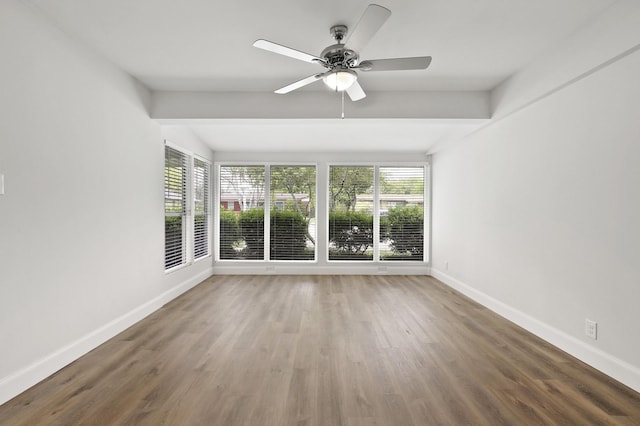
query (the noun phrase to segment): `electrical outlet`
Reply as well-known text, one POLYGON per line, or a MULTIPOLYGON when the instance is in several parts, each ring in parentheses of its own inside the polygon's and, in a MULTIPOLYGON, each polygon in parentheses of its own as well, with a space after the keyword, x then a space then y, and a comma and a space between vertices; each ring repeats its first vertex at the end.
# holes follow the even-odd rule
POLYGON ((597 322, 587 319, 585 319, 585 334, 595 340, 597 339, 597 322))
POLYGON ((449 263, 450 262, 446 261, 445 260, 444 265, 445 270, 448 270, 449 268, 449 263))

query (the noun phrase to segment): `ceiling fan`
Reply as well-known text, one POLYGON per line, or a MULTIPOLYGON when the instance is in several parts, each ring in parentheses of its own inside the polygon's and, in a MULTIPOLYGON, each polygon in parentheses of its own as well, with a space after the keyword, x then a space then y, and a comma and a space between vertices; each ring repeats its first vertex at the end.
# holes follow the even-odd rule
POLYGON ((327 47, 317 56, 263 39, 256 40, 252 46, 303 61, 322 65, 327 71, 315 74, 276 90, 275 93, 285 94, 322 79, 326 85, 334 91, 347 92, 352 101, 357 101, 367 96, 357 80, 358 76, 356 70, 367 72, 372 71, 413 70, 426 69, 432 61, 430 56, 368 60, 360 60, 359 52, 369 41, 391 15, 391 10, 376 4, 369 4, 355 28, 345 40, 349 28, 344 25, 335 25, 330 28, 330 33, 337 43, 327 47))

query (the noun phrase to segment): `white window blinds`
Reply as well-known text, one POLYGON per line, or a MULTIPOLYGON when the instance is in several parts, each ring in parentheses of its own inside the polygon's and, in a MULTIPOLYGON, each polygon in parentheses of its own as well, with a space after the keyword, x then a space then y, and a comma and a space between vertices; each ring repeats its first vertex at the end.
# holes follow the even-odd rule
POLYGON ((379 206, 380 228, 380 260, 388 261, 397 260, 422 261, 424 256, 424 180, 425 172, 424 167, 379 167, 379 206))
POLYGON ((287 260, 294 261, 315 259, 315 200, 316 170, 314 166, 271 166, 270 171, 270 199, 271 203, 270 220, 270 260, 287 260))
POLYGON ((165 270, 172 269, 210 255, 210 218, 211 214, 210 199, 210 163, 205 160, 194 157, 172 146, 165 145, 165 156, 164 190, 165 198, 165 270))
POLYGON ((187 180, 188 174, 187 157, 184 153, 167 146, 165 152, 164 190, 165 218, 165 269, 169 269, 186 263, 186 255, 185 251, 186 233, 187 195, 187 180))
POLYGON ((194 235, 193 242, 193 247, 194 259, 198 259, 209 255, 209 236, 210 210, 209 195, 210 165, 205 161, 194 158, 193 167, 193 180, 194 218, 193 231, 194 235))
POLYGON ((220 215, 219 228, 220 234, 219 259, 224 260, 283 260, 294 261, 315 259, 315 213, 316 171, 315 166, 274 166, 226 165, 220 167, 220 215), (265 210, 267 203, 269 208, 265 210))
POLYGON ((373 234, 374 208, 374 166, 330 166, 329 173, 329 251, 328 256, 329 260, 364 261, 372 261, 374 242, 373 234))
MULTIPOLYGON (((324 185, 327 195, 321 194, 321 211, 328 211, 328 216, 320 215, 328 222, 321 224, 328 238, 319 245, 327 249, 320 257, 330 261, 386 262, 393 261, 415 261, 424 262, 428 255, 425 251, 425 213, 427 166, 414 163, 404 163, 376 165, 358 163, 351 165, 327 165, 328 178, 324 185)), ((220 197, 219 234, 219 260, 302 261, 315 261, 317 257, 317 169, 315 165, 281 165, 276 163, 257 165, 238 164, 219 166, 220 197)))
POLYGON ((220 221, 219 225, 220 233, 219 255, 221 259, 248 260, 264 260, 264 218, 265 166, 252 166, 234 165, 234 166, 220 166, 220 221))

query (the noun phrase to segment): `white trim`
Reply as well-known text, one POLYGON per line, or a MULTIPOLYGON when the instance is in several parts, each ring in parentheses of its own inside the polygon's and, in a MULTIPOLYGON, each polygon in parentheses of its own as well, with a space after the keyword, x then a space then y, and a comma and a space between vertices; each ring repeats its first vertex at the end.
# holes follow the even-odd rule
POLYGON ((184 217, 186 221, 184 225, 186 228, 185 237, 183 243, 183 252, 187 264, 192 264, 194 259, 194 222, 195 218, 194 193, 194 161, 193 154, 188 154, 186 159, 187 163, 186 179, 187 183, 185 189, 186 191, 184 201, 186 205, 186 213, 184 217))
POLYGON ((614 356, 592 346, 572 336, 522 312, 476 289, 471 286, 452 277, 436 269, 431 268, 431 275, 452 288, 459 291, 489 309, 555 346, 635 390, 640 392, 640 368, 630 364, 614 356))
POLYGON ((213 275, 213 268, 209 268, 201 273, 179 284, 156 297, 80 338, 75 341, 38 360, 24 368, 0 379, 0 405, 23 392, 115 336, 143 319, 160 308, 164 305, 213 275))
POLYGON ((263 257, 266 262, 270 261, 271 245, 271 222, 270 218, 271 210, 271 169, 272 165, 264 165, 264 188, 263 221, 263 257))
POLYGON ((298 166, 303 167, 318 166, 319 162, 299 161, 281 161, 283 162, 275 161, 214 161, 214 163, 220 166, 236 166, 240 167, 247 166, 262 166, 269 167, 273 166, 277 167, 282 166, 298 166))
POLYGON ((212 171, 213 173, 211 177, 213 182, 212 188, 213 190, 212 194, 213 204, 211 209, 212 217, 212 243, 210 249, 210 251, 213 256, 213 262, 220 261, 220 218, 221 200, 220 169, 221 165, 215 161, 212 166, 212 171))
POLYGON ((423 218, 424 222, 423 229, 424 239, 423 255, 423 259, 427 264, 431 265, 432 233, 432 176, 431 155, 428 155, 427 161, 424 167, 424 192, 423 194, 424 198, 423 205, 424 213, 423 218))
POLYGON ((371 161, 363 160, 359 161, 353 160, 355 161, 346 161, 342 162, 338 161, 328 161, 324 163, 329 167, 331 166, 346 167, 414 167, 422 167, 428 165, 428 162, 424 160, 416 161, 371 161))
MULTIPOLYGON (((380 183, 380 166, 376 164, 373 168, 373 217, 373 261, 380 261, 380 247, 381 243, 380 238, 380 183)), ((327 260, 329 257, 329 253, 327 253, 327 260)))

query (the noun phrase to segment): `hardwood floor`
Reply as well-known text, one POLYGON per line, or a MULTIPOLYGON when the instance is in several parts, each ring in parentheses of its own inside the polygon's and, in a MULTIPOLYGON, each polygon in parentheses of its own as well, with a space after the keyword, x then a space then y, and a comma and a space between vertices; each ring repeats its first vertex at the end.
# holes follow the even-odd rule
POLYGON ((121 425, 395 425, 511 425, 548 424, 575 425, 606 424, 640 425, 640 395, 562 352, 429 277, 407 276, 229 276, 213 277, 31 389, 0 407, 0 425, 121 425))

